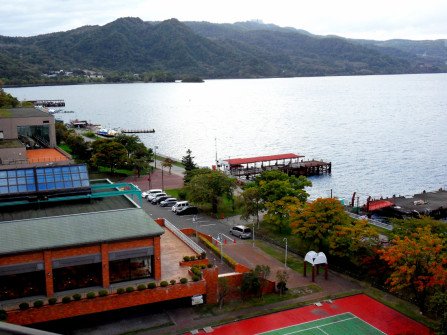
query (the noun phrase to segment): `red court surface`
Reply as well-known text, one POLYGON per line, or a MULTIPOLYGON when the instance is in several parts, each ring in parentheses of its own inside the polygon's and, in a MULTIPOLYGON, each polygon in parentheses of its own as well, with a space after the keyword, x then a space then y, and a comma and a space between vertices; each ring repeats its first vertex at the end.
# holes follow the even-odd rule
POLYGON ((362 294, 333 300, 332 303, 322 302, 321 308, 314 305, 267 315, 225 325, 215 328, 213 334, 228 334, 235 335, 239 334, 244 335, 261 333, 323 318, 349 312, 373 326, 388 335, 425 335, 434 334, 428 328, 392 309, 365 295, 362 294))

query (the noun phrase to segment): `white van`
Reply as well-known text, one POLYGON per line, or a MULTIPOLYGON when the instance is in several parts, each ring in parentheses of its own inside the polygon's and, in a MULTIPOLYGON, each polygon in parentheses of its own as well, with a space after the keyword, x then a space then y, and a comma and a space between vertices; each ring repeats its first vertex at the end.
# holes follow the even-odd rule
POLYGON ((150 190, 142 192, 142 196, 143 198, 147 198, 149 195, 162 192, 162 190, 160 189, 150 189, 150 190))
POLYGON ((180 201, 178 202, 172 206, 172 211, 175 212, 180 209, 182 209, 190 206, 188 201, 180 201))

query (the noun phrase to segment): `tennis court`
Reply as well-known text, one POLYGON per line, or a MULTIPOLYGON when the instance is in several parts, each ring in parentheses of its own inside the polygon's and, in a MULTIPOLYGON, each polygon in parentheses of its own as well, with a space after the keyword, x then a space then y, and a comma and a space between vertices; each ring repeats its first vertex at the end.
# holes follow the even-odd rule
MULTIPOLYGON (((430 329, 398 312, 363 294, 332 300, 327 300, 307 306, 247 319, 220 326, 214 327, 213 335, 249 335, 253 334, 274 335, 347 335, 351 334, 392 335, 434 335, 430 329)), ((200 330, 200 334, 205 333, 200 330)))
POLYGON ((262 333, 266 335, 286 335, 290 334, 311 335, 347 335, 352 334, 383 335, 384 333, 351 313, 345 313, 313 321, 307 322, 297 325, 262 333))

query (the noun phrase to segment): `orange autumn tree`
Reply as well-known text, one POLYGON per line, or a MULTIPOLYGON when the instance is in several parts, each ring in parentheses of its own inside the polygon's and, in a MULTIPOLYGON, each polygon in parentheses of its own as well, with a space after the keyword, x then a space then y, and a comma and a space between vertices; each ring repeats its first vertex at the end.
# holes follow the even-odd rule
POLYGON ((381 259, 386 261, 391 270, 391 274, 386 283, 391 286, 391 292, 400 292, 403 294, 411 293, 415 299, 422 313, 426 312, 427 299, 440 289, 445 289, 447 284, 447 252, 443 236, 432 232, 430 225, 423 228, 417 228, 416 231, 404 237, 396 236, 392 242, 392 246, 382 250, 378 250, 381 259))
POLYGON ((293 233, 298 235, 305 240, 312 246, 321 250, 333 230, 335 226, 341 225, 345 226, 349 225, 351 221, 348 214, 344 210, 343 206, 339 200, 335 198, 319 198, 305 206, 301 213, 295 215, 291 215, 290 224, 293 233))
POLYGON ((378 238, 379 236, 375 229, 371 227, 367 220, 363 219, 364 220, 355 220, 352 224, 335 226, 331 234, 328 239, 330 254, 347 259, 357 266, 362 265, 363 260, 368 256, 372 256, 374 253, 373 249, 378 246, 379 242, 378 238))

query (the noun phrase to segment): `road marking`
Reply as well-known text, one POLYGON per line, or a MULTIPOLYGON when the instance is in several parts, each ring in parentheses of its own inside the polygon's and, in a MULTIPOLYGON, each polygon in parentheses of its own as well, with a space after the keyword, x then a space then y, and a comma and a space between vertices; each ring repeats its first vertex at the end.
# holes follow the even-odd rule
POLYGON ((201 227, 210 226, 217 225, 215 224, 210 224, 206 225, 201 225, 201 227))

